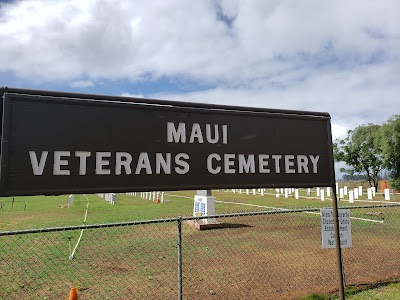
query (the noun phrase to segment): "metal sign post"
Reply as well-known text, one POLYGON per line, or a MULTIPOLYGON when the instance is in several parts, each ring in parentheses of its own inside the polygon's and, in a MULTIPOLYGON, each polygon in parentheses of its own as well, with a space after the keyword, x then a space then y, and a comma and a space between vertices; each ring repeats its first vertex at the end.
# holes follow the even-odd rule
POLYGON ((335 241, 335 245, 337 260, 338 281, 339 283, 339 295, 341 300, 344 300, 344 277, 342 259, 341 247, 340 242, 339 221, 338 213, 337 196, 336 189, 334 185, 333 188, 333 201, 334 227, 335 241))

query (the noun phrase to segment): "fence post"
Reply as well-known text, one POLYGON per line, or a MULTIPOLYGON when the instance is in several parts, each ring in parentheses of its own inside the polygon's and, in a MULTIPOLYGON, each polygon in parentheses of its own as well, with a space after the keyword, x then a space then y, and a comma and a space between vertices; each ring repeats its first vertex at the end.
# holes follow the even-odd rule
POLYGON ((344 300, 345 299, 344 294, 344 278, 343 274, 342 257, 340 241, 339 223, 338 214, 337 198, 337 194, 335 189, 333 189, 333 205, 334 223, 334 227, 335 239, 336 249, 337 261, 339 285, 339 294, 340 300, 344 300))
POLYGON ((181 245, 182 229, 182 218, 183 217, 179 216, 177 221, 178 223, 178 237, 177 241, 178 253, 178 299, 180 300, 184 299, 182 297, 182 249, 181 245))

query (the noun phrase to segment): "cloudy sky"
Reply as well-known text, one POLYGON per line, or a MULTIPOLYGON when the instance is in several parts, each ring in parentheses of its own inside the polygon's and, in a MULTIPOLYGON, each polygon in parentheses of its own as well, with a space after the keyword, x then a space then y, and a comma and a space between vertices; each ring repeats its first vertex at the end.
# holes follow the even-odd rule
POLYGON ((260 107, 330 112, 334 137, 343 137, 347 130, 369 122, 381 124, 390 116, 400 112, 400 0, 340 0, 332 1, 310 0, 293 1, 277 0, 155 0, 149 1, 117 0, 0 0, 0 85, 14 87, 113 95, 128 95, 172 100, 260 107))

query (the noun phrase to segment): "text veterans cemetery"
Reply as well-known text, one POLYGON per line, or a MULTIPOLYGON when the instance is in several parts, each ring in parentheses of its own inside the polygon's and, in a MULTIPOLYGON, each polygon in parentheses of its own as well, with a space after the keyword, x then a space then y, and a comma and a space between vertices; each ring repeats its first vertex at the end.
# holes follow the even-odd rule
POLYGON ((334 182, 329 114, 320 113, 244 108, 154 100, 45 92, 23 93, 9 91, 3 94, 3 117, 1 160, 1 195, 24 195, 49 193, 94 192, 218 188, 240 187, 333 186, 334 182))

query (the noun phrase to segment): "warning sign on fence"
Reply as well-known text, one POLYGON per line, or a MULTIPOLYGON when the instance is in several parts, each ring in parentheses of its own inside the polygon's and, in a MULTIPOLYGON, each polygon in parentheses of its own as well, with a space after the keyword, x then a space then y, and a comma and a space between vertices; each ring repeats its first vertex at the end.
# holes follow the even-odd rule
MULTIPOLYGON (((335 235, 334 222, 333 209, 329 208, 321 208, 321 221, 322 243, 322 248, 335 248, 335 235)), ((339 228, 341 248, 348 248, 352 247, 351 227, 350 214, 350 209, 338 209, 339 228)))

